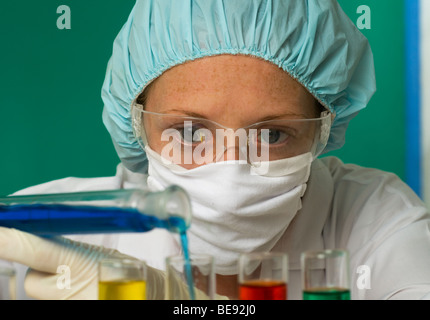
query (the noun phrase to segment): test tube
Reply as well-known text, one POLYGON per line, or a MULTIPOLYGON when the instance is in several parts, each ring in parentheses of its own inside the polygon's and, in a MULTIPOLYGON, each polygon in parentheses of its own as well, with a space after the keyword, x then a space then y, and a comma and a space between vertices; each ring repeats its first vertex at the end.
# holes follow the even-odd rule
POLYGON ((170 256, 166 258, 166 271, 165 286, 166 300, 214 300, 216 288, 215 280, 214 263, 215 260, 213 256, 206 254, 191 254, 188 260, 182 255, 170 256))
POLYGON ((326 250, 308 251, 301 254, 302 275, 303 295, 303 300, 350 300, 350 283, 349 256, 347 250, 337 249, 324 249, 326 250))
POLYGON ((0 300, 16 300, 16 272, 14 268, 13 267, 5 266, 0 266, 0 300))
POLYGON ((253 253, 244 253, 239 258, 239 300, 287 300, 288 267, 288 259, 287 254, 275 252, 257 252, 253 253))
POLYGON ((101 233, 136 232, 145 232, 157 228, 164 228, 174 232, 183 233, 189 227, 191 220, 191 207, 188 195, 181 187, 172 185, 163 190, 155 192, 143 189, 127 189, 81 192, 50 194, 40 194, 13 196, 0 198, 0 226, 13 228, 40 235, 82 234, 101 233))
POLYGON ((99 262, 98 277, 99 300, 146 300, 146 278, 147 268, 145 262, 140 260, 124 259, 104 259, 99 262))

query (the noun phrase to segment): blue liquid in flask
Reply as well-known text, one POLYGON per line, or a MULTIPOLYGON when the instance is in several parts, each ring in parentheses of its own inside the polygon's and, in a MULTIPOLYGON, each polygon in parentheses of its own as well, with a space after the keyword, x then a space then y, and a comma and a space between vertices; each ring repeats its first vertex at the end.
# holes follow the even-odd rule
POLYGON ((195 295, 186 232, 189 226, 191 217, 191 207, 187 193, 177 186, 172 186, 161 192, 152 192, 132 189, 128 190, 99 191, 41 195, 16 196, 0 198, 0 226, 12 228, 42 236, 51 236, 73 234, 113 233, 134 232, 146 232, 156 228, 163 228, 173 232, 179 233, 184 253, 185 265, 190 297, 194 301, 195 295), (107 200, 119 204, 110 206, 85 205, 89 203, 107 200))
POLYGON ((113 233, 132 232, 146 232, 156 228, 163 228, 176 233, 185 232, 191 221, 191 207, 189 199, 185 191, 178 186, 171 186, 162 191, 153 192, 139 189, 128 189, 67 193, 29 195, 0 198, 0 226, 13 228, 43 236, 73 234, 113 233))
POLYGON ((0 206, 0 225, 4 227, 15 228, 19 230, 43 236, 75 234, 113 233, 134 232, 146 232, 156 228, 161 228, 182 233, 186 231, 187 227, 186 223, 182 217, 171 216, 165 219, 160 218, 142 213, 136 209, 130 208, 103 207, 83 206, 73 206, 57 204, 34 204, 32 205, 22 205, 0 206))

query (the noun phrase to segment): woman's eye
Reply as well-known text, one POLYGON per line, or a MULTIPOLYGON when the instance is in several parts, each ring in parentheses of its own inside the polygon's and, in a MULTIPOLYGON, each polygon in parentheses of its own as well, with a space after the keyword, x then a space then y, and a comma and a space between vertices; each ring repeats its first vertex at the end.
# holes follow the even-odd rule
POLYGON ((276 144, 283 143, 289 136, 287 133, 281 130, 273 129, 262 129, 259 135, 259 141, 262 143, 266 143, 270 145, 272 144, 276 144))
POLYGON ((204 131, 200 126, 186 126, 178 130, 179 131, 181 136, 181 140, 185 143, 193 144, 194 143, 200 143, 204 141, 205 140, 205 136, 204 131))

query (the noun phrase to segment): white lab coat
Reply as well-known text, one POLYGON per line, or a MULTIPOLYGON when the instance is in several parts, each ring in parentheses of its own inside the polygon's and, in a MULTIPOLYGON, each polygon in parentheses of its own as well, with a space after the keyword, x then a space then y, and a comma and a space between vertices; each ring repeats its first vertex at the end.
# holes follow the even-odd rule
MULTIPOLYGON (((343 163, 335 157, 327 157, 314 161, 307 189, 303 199, 303 206, 273 250, 287 252, 289 261, 288 299, 301 299, 301 283, 300 254, 307 249, 342 248, 349 250, 352 277, 351 286, 351 299, 421 299, 430 298, 430 215, 425 206, 409 187, 394 174, 381 171, 343 163)), ((175 236, 161 229, 141 234, 120 234, 72 236, 73 239, 114 248, 122 252, 144 260, 152 266, 163 269, 165 256, 180 253, 180 248, 175 236)), ((146 175, 132 173, 119 164, 115 177, 91 178, 67 178, 50 182, 22 190, 16 194, 64 192, 126 188, 145 185, 146 175)), ((23 282, 25 267, 14 264, 18 271, 18 281, 23 282)), ((18 299, 25 299, 22 283, 18 286, 18 299)))

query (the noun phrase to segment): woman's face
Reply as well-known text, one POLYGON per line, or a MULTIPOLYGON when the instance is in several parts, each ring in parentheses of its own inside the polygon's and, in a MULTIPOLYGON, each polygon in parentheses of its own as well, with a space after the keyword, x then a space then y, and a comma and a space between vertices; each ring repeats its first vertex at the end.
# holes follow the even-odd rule
MULTIPOLYGON (((271 63, 254 57, 235 55, 221 55, 212 57, 203 58, 174 67, 164 73, 152 83, 146 92, 146 99, 145 110, 158 113, 196 117, 213 121, 225 127, 234 129, 245 128, 253 124, 267 120, 286 119, 305 119, 316 118, 321 115, 315 99, 304 87, 290 77, 287 73, 271 63)), ((166 142, 160 141, 161 130, 164 129, 156 117, 145 115, 144 125, 146 129, 148 141, 152 149, 161 154, 166 142)), ((302 141, 295 146, 292 133, 279 134, 280 130, 271 130, 269 139, 272 146, 286 146, 290 148, 302 148, 305 153, 311 147, 302 141)), ((315 125, 308 125, 297 130, 303 136, 307 136, 307 141, 312 141, 315 134, 315 125)), ((201 142, 208 139, 208 135, 202 134, 196 139, 192 136, 193 143, 201 142)), ((194 121, 192 131, 207 125, 199 124, 197 128, 194 121)), ((271 148, 272 155, 276 155, 276 148, 271 148)), ((184 167, 193 168, 196 164, 184 165, 184 167)), ((163 123, 170 121, 166 116, 163 123)), ((208 150, 204 150, 203 154, 208 154, 208 150)), ((235 159, 239 154, 235 151, 235 159)), ((182 154, 181 162, 185 159, 182 154)))

